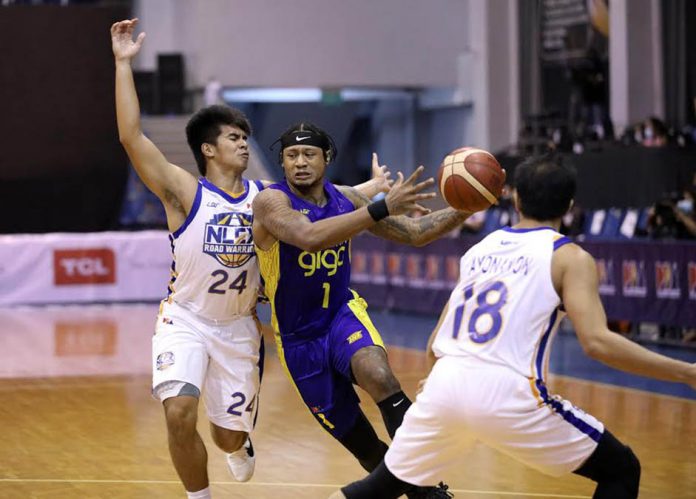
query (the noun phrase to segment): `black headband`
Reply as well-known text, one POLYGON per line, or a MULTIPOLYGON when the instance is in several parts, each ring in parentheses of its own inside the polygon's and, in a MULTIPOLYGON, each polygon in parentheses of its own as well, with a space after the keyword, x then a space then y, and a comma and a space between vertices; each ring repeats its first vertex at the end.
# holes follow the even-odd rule
POLYGON ((281 151, 288 147, 299 145, 306 145, 318 147, 325 151, 331 150, 331 145, 325 135, 320 135, 310 131, 295 131, 284 135, 280 138, 281 146, 281 151))

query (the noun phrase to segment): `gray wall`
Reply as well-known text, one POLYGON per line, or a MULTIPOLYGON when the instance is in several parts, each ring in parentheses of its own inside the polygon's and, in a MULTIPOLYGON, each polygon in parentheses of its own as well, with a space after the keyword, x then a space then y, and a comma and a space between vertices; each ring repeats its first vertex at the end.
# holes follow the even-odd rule
POLYGON ((661 52, 661 25, 659 0, 610 0, 610 35, 609 39, 610 59, 610 112, 615 127, 619 134, 627 126, 640 121, 651 115, 664 116, 663 79, 663 64, 661 52))
POLYGON ((148 37, 138 63, 142 69, 153 69, 156 64, 156 53, 164 51, 181 52, 185 55, 190 88, 201 86, 214 74, 224 85, 286 87, 323 87, 360 85, 413 87, 454 86, 457 82, 456 58, 468 48, 468 0, 290 0, 210 0, 200 1, 178 0, 138 0, 135 10, 148 37))

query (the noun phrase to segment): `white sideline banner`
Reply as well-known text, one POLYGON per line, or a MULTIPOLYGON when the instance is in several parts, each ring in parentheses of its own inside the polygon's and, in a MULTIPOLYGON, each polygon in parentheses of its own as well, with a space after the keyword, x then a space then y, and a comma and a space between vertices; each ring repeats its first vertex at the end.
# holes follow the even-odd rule
POLYGON ((166 296, 172 260, 171 249, 167 231, 150 231, 132 232, 67 233, 0 235, 0 305, 145 301, 158 301, 166 296))

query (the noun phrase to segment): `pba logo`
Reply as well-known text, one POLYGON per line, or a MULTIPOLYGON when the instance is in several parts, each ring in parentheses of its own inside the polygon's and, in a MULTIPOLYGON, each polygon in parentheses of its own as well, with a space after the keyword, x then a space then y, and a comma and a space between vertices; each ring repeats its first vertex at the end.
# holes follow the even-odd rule
POLYGON ((249 214, 234 212, 216 214, 205 226, 203 252, 212 256, 220 263, 226 267, 235 268, 240 267, 245 264, 255 255, 252 236, 252 227, 253 217, 249 214))
POLYGON ((597 260, 597 264, 599 284, 599 293, 602 295, 612 296, 616 294, 616 286, 614 272, 614 262, 612 258, 606 259, 601 258, 597 260))
POLYGON ((696 301, 696 262, 688 262, 688 288, 689 298, 696 301))
POLYGON ((409 279, 416 280, 420 279, 421 275, 421 264, 422 256, 415 254, 411 254, 407 256, 406 269, 406 274, 409 279))
POLYGON ((655 264, 655 280, 656 296, 659 298, 665 298, 678 299, 681 295, 678 276, 678 266, 677 262, 661 261, 657 261, 655 264))
POLYGON ((363 274, 367 273, 367 257, 364 251, 355 251, 352 257, 351 262, 354 273, 359 274, 363 274))
POLYGON ((455 256, 446 256, 446 277, 449 282, 457 282, 459 278, 460 266, 460 261, 459 257, 455 256))
POLYGON ((115 258, 114 252, 108 248, 95 248, 91 249, 54 250, 54 285, 109 284, 116 283, 115 258))
POLYGON ((389 253, 387 257, 387 266, 388 272, 390 276, 397 276, 402 274, 402 255, 398 253, 389 253))
POLYGON ((644 261, 628 260, 624 260, 622 263, 622 285, 623 295, 629 297, 647 297, 647 282, 645 272, 645 265, 644 261))
POLYGON ((382 276, 385 274, 384 255, 380 252, 373 252, 371 255, 371 271, 372 275, 377 276, 382 276))
POLYGON ((441 258, 437 255, 428 255, 426 258, 426 272, 425 276, 426 280, 431 281, 436 281, 440 280, 441 272, 441 265, 442 267, 441 258))

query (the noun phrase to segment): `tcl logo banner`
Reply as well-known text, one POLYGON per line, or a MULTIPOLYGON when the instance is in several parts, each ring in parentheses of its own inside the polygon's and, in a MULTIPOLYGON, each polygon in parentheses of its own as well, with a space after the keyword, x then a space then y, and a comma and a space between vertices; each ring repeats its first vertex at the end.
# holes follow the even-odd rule
POLYGON ((54 250, 54 285, 106 284, 112 284, 116 282, 114 252, 108 248, 96 248, 92 249, 60 250, 54 250))

